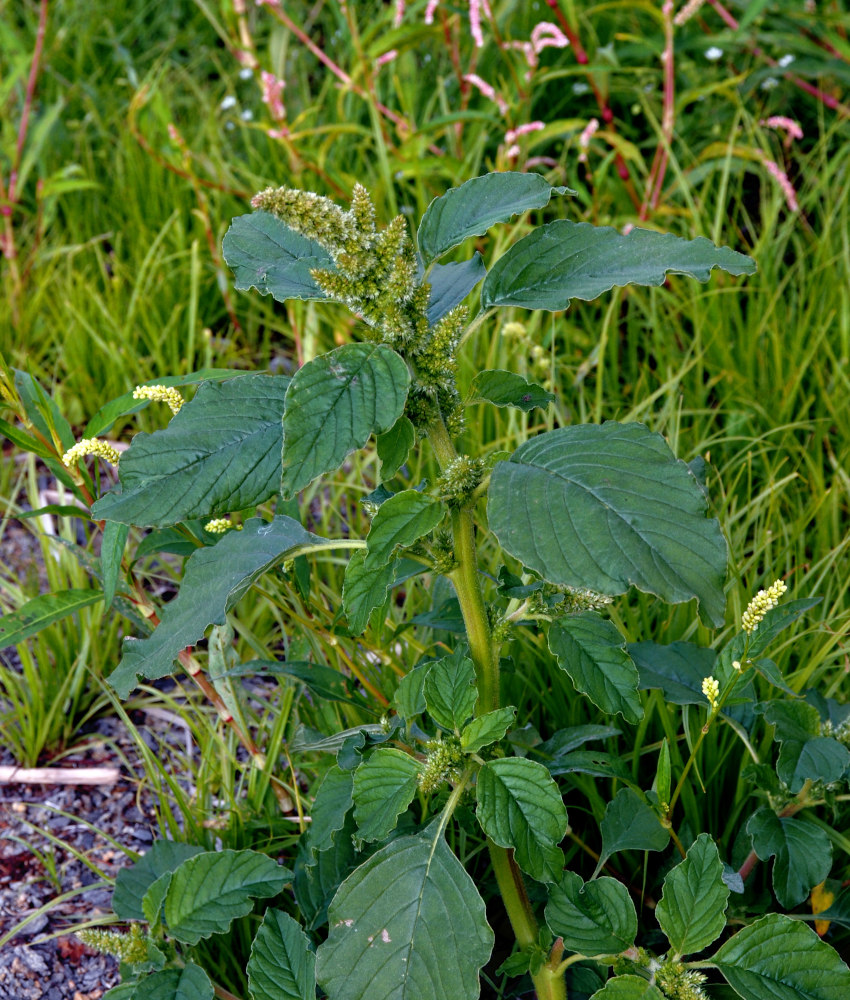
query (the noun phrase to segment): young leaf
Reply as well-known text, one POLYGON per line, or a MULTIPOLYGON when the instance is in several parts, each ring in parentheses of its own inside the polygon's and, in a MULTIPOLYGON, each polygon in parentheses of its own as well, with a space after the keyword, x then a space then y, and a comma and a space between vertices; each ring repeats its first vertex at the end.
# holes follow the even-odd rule
POLYGON ((359 838, 367 841, 384 840, 395 828, 399 815, 405 811, 417 792, 417 778, 422 768, 421 764, 408 754, 394 748, 378 748, 354 771, 353 796, 359 838))
POLYGON ((411 375, 404 361, 389 347, 372 343, 356 343, 342 346, 309 362, 296 372, 287 392, 283 420, 283 470, 281 484, 283 497, 287 500, 322 474, 336 470, 351 452, 363 447, 372 433, 382 434, 389 430, 403 413, 411 375))
POLYGON ((128 1000, 192 1000, 214 1000, 214 987, 203 969, 189 961, 184 967, 164 969, 145 977, 135 985, 134 991, 128 995, 128 1000))
POLYGON ((234 272, 235 287, 243 291, 254 287, 263 295, 270 293, 278 302, 293 299, 325 299, 325 295, 314 282, 310 272, 314 269, 335 269, 329 253, 317 243, 293 231, 279 219, 269 213, 259 211, 247 215, 236 217, 224 237, 222 247, 224 259, 234 272))
POLYGON ((426 709, 424 686, 430 664, 424 664, 411 670, 401 679, 395 693, 393 702, 400 716, 407 721, 423 713, 426 709))
POLYGON ((668 741, 666 737, 662 740, 656 772, 654 787, 660 802, 665 804, 669 803, 671 790, 672 772, 671 759, 668 741))
POLYGON ((450 310, 461 303, 472 290, 486 275, 486 268, 480 253, 476 252, 473 257, 465 261, 434 265, 427 279, 431 287, 429 303, 426 314, 429 324, 433 326, 450 310))
POLYGON ((642 798, 628 787, 620 790, 608 805, 600 826, 602 837, 602 851, 594 876, 598 874, 610 856, 622 850, 661 851, 666 847, 670 836, 669 831, 661 825, 659 818, 650 806, 646 804, 642 798))
POLYGON ((411 545, 436 527, 444 517, 445 509, 440 502, 413 488, 395 494, 382 504, 373 518, 367 538, 366 568, 374 569, 385 564, 392 556, 397 547, 411 545))
POLYGON ((433 1000, 477 1000, 479 993, 479 971, 490 955, 495 937, 485 919, 485 906, 473 882, 434 826, 417 835, 400 837, 385 846, 354 871, 340 887, 329 909, 330 935, 317 951, 317 979, 331 1000, 378 997, 382 1000, 410 1000, 416 996, 433 1000))
POLYGON ((179 593, 163 610, 161 622, 148 639, 124 639, 122 660, 107 680, 126 699, 136 682, 137 675, 152 679, 164 676, 171 672, 174 661, 184 648, 197 642, 209 624, 225 624, 227 611, 232 608, 260 576, 282 559, 292 557, 317 545, 326 547, 328 543, 304 529, 296 520, 278 515, 270 522, 257 518, 249 519, 241 532, 230 531, 214 546, 197 550, 187 561, 179 593))
POLYGON ((160 877, 177 869, 182 862, 202 852, 199 846, 166 840, 156 840, 149 850, 132 866, 121 869, 117 875, 112 901, 112 907, 115 913, 121 920, 146 920, 141 904, 147 891, 160 877))
POLYGON ((311 948, 309 939, 297 922, 282 910, 268 909, 253 942, 247 968, 248 983, 252 1000, 315 1000, 316 989, 315 966, 315 956, 311 948))
POLYGON ((510 460, 497 463, 490 478, 488 512, 490 526, 505 550, 554 584, 592 590, 611 595, 623 594, 631 584, 672 604, 698 598, 701 616, 714 625, 724 624, 727 546, 717 521, 704 518, 706 501, 687 465, 675 458, 663 438, 640 423, 608 423, 601 425, 575 425, 541 434, 517 448, 510 460))
POLYGON ((555 882, 560 878, 564 863, 564 856, 558 845, 566 834, 567 814, 558 787, 544 766, 528 759, 511 757, 488 761, 479 771, 477 781, 477 817, 486 834, 499 846, 514 849, 517 864, 533 878, 545 882, 555 882))
POLYGON ((527 412, 537 407, 545 410, 554 399, 554 394, 533 383, 528 382, 522 375, 500 370, 487 370, 478 373, 473 380, 466 399, 467 403, 487 401, 499 407, 512 406, 527 412))
POLYGON ((359 549, 353 552, 346 567, 343 584, 342 603, 351 635, 360 635, 365 631, 372 611, 385 603, 390 586, 393 582, 397 566, 397 559, 378 566, 366 566, 367 550, 359 549))
POLYGON ((387 432, 378 435, 376 442, 378 457, 381 464, 380 469, 380 478, 383 483, 393 478, 406 461, 410 450, 414 446, 416 435, 413 423, 403 414, 387 432))
POLYGON ((451 189, 431 202, 423 216, 418 231, 418 245, 426 266, 470 236, 483 234, 495 224, 508 221, 514 216, 526 211, 545 207, 553 194, 565 194, 568 188, 554 188, 540 175, 532 173, 502 172, 488 174, 470 180, 458 187, 451 189))
POLYGON ((334 765, 326 773, 317 789, 311 814, 311 823, 307 834, 302 838, 306 848, 306 864, 312 864, 316 854, 329 849, 335 841, 335 835, 344 827, 346 816, 353 804, 353 774, 334 765))
POLYGON ((709 280, 711 269, 718 267, 736 276, 755 273, 756 265, 752 259, 725 247, 717 247, 704 237, 688 240, 666 233, 634 229, 626 236, 611 227, 596 227, 590 224, 559 220, 535 229, 509 249, 491 268, 482 290, 482 307, 508 306, 555 311, 568 309, 572 297, 588 301, 617 286, 636 285, 661 286, 669 273, 686 274, 704 283, 709 280))
POLYGON ((616 955, 634 945, 638 927, 636 911, 627 889, 621 882, 609 877, 602 877, 585 884, 576 872, 564 871, 560 882, 550 888, 548 902, 545 910, 546 922, 553 934, 562 938, 567 949, 587 956, 616 955))
POLYGON ((813 888, 828 876, 832 866, 832 845, 826 832, 818 826, 803 819, 777 816, 769 807, 762 807, 751 816, 747 824, 747 831, 752 838, 753 849, 763 862, 774 856, 772 879, 777 898, 784 908, 790 909, 802 902, 813 888))
POLYGON ((689 849, 685 859, 668 873, 664 881, 662 896, 656 909, 656 918, 676 953, 681 956, 701 951, 717 939, 726 926, 725 913, 728 901, 729 889, 723 879, 723 867, 715 842, 706 834, 701 834, 689 849))
POLYGON ((628 722, 637 723, 644 715, 638 692, 638 671, 625 649, 625 639, 611 622, 592 612, 583 612, 557 620, 549 629, 548 643, 560 666, 570 677, 577 689, 588 696, 597 707, 609 714, 621 713, 628 722))
POLYGON ((615 977, 609 980, 602 989, 594 993, 589 1000, 665 1000, 664 994, 654 985, 646 979, 639 976, 629 974, 615 977))
POLYGON ((250 912, 253 907, 252 899, 274 897, 292 877, 293 873, 265 855, 251 850, 226 850, 217 852, 204 852, 184 861, 174 872, 165 898, 164 915, 171 935, 181 942, 193 944, 214 934, 226 932, 233 920, 250 912))
POLYGON ((68 616, 103 599, 103 594, 100 590, 82 589, 73 589, 50 594, 45 594, 28 601, 17 610, 0 618, 0 648, 15 645, 36 634, 51 624, 68 616))
POLYGON ((451 731, 459 731, 468 719, 472 716, 477 698, 474 667, 472 661, 458 650, 452 655, 441 659, 431 664, 424 682, 424 695, 428 712, 437 723, 451 731))
POLYGON ((469 722, 463 729, 461 735, 461 749, 467 753, 478 753, 482 748, 502 739, 514 720, 516 713, 516 707, 508 706, 487 713, 469 722))
POLYGON ((277 492, 280 476, 281 421, 289 379, 283 376, 243 375, 223 382, 203 382, 194 398, 183 406, 166 427, 152 434, 138 433, 119 463, 120 491, 107 492, 92 508, 93 517, 135 525, 158 527, 172 525, 191 518, 221 515, 262 503, 277 492))
POLYGON ((173 876, 173 872, 167 871, 153 882, 147 889, 141 901, 141 908, 144 915, 144 920, 152 927, 156 927, 160 922, 160 914, 170 882, 173 876))
POLYGON ((701 689, 702 681, 708 676, 713 676, 716 654, 714 650, 691 643, 679 641, 666 645, 647 641, 627 644, 627 650, 637 668, 639 675, 639 689, 661 689, 666 701, 679 705, 705 705, 705 697, 701 689))
POLYGON ((770 914, 743 928, 725 943, 712 959, 732 987, 746 1000, 833 1000, 850 995, 850 971, 834 949, 820 940, 814 932, 800 921, 778 914, 770 914))

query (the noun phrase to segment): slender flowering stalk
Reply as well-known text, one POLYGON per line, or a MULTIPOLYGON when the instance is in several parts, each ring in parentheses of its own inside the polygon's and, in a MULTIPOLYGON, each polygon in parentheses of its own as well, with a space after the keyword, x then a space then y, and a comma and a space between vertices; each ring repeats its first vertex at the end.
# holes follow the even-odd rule
POLYGON ((579 162, 587 162, 587 152, 591 139, 599 128, 600 124, 597 118, 592 118, 579 136, 579 147, 581 151, 579 155, 579 162))
POLYGON ((440 0, 429 0, 425 10, 424 18, 424 22, 427 26, 433 24, 434 19, 437 7, 439 6, 440 0))
POLYGON ((706 0, 690 0, 679 11, 676 15, 673 21, 675 26, 680 27, 689 21, 700 9, 706 0))
POLYGON ((508 105, 505 99, 499 94, 495 90, 492 86, 475 73, 464 75, 463 79, 477 88, 481 94, 491 100, 498 105, 501 114, 506 114, 508 110, 508 105))
POLYGON ((136 386, 133 392, 133 398, 139 400, 146 399, 152 401, 166 402, 173 414, 178 413, 185 401, 176 388, 162 385, 151 385, 149 386, 136 386))
POLYGON ((742 616, 742 629, 750 635, 755 632, 768 611, 777 606, 781 597, 787 590, 786 584, 781 580, 776 580, 769 588, 760 590, 756 596, 752 599, 742 616))
POLYGON ((484 44, 483 34, 481 24, 482 14, 491 19, 492 15, 489 5, 488 0, 470 0, 470 10, 469 14, 470 22, 470 30, 476 47, 482 48, 484 44))
POLYGON ((778 184, 783 192, 787 203, 792 212, 800 211, 794 187, 787 175, 777 163, 769 159, 762 153, 762 161, 768 171, 778 184))
POLYGON ((91 455, 105 460, 113 465, 117 465, 119 461, 119 452, 107 442, 98 438, 83 438, 62 455, 62 463, 70 469, 85 457, 91 455))
POLYGON ((760 120, 759 124, 764 127, 770 128, 785 133, 784 140, 784 145, 786 149, 790 148, 791 144, 794 140, 801 140, 804 134, 802 129, 796 121, 785 116, 772 116, 768 118, 760 120))

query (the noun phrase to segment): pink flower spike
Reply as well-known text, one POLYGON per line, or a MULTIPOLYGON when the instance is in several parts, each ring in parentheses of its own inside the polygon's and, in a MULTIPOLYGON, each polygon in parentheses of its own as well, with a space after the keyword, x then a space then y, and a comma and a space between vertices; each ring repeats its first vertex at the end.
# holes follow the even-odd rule
POLYGON ((762 154, 762 159, 767 170, 772 175, 779 185, 782 190, 789 208, 795 212, 799 211, 799 207, 796 196, 796 192, 787 175, 779 166, 779 165, 762 154))
POLYGON ((501 113, 506 114, 508 110, 508 105, 504 98, 495 91, 493 87, 476 74, 467 74, 462 78, 477 88, 481 94, 497 104, 501 113))
POLYGON ((570 43, 568 39, 557 25, 551 22, 539 22, 532 31, 531 36, 531 40, 535 53, 539 53, 543 49, 549 47, 561 48, 568 47, 570 43))
POLYGON ((429 0, 429 1, 425 10, 424 18, 424 22, 427 26, 433 24, 434 19, 437 7, 439 6, 440 0, 429 0))
POLYGON ((282 93, 285 86, 285 81, 276 79, 275 75, 263 70, 261 74, 262 100, 268 107, 272 118, 276 121, 280 121, 286 117, 286 113, 282 98, 282 93))
POLYGON ((579 136, 579 147, 581 151, 578 158, 579 162, 587 162, 587 152, 592 137, 599 128, 599 122, 597 118, 592 118, 579 136))
POLYGON ((489 5, 488 0, 470 0, 469 6, 470 30, 476 47, 481 48, 484 44, 483 34, 481 24, 482 12, 486 17, 491 18, 492 14, 489 5))
POLYGON ((406 5, 406 0, 396 0, 395 5, 395 10, 393 22, 393 28, 397 28, 401 26, 404 17, 406 5))
POLYGON ((280 0, 256 0, 256 6, 260 7, 265 5, 274 8, 280 8, 280 0))
POLYGON ((268 137, 272 139, 283 139, 289 137, 289 131, 285 126, 278 129, 268 129, 267 132, 268 137))
POLYGON ((393 61, 398 55, 398 50, 394 49, 393 48, 376 59, 375 64, 378 68, 393 61))
POLYGON ((546 124, 540 120, 520 125, 516 129, 510 130, 505 134, 505 142, 509 144, 513 143, 518 138, 523 135, 544 129, 546 124))
POLYGON ((798 123, 792 119, 784 116, 773 116, 758 122, 762 126, 787 132, 788 139, 801 140, 804 134, 802 129, 798 123))
POLYGON ((505 154, 508 159, 514 159, 519 156, 521 151, 519 145, 513 144, 506 149, 505 154))

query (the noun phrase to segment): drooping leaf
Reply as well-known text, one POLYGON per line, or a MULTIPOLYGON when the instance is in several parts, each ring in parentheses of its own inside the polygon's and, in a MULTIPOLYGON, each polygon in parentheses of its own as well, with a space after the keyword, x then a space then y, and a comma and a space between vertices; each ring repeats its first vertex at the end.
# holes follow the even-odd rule
POLYGON ((411 374, 401 357, 384 344, 356 343, 342 346, 305 364, 293 377, 286 397, 283 421, 283 469, 281 486, 284 499, 290 498, 322 474, 336 470, 351 452, 363 447, 372 433, 382 434, 388 431, 403 413, 411 374))
POLYGON ((514 720, 516 713, 516 707, 508 706, 487 713, 469 722, 463 729, 461 735, 461 749, 467 753, 478 753, 482 748, 502 739, 514 720))
POLYGON ((648 980, 636 975, 627 974, 610 979, 603 988, 592 995, 591 1000, 665 1000, 664 996, 659 989, 648 980))
POLYGON ((165 898, 164 915, 171 935, 178 940, 190 944, 197 944, 200 939, 226 932, 233 920, 252 911, 253 899, 274 897, 292 877, 293 873, 265 855, 251 850, 226 850, 215 852, 203 852, 183 862, 174 872, 165 898))
POLYGON ((477 1000, 480 991, 479 972, 490 956, 495 936, 485 920, 485 906, 474 884, 439 832, 430 827, 421 834, 396 838, 355 870, 341 885, 329 909, 330 935, 317 951, 317 979, 331 1000, 362 1000, 367 997, 379 997, 383 1000, 477 1000))
POLYGON ((609 877, 602 877, 585 884, 577 873, 565 870, 559 882, 550 888, 545 913, 547 923, 553 934, 563 938, 566 949, 592 957, 602 955, 616 955, 634 945, 638 927, 636 911, 627 889, 621 882, 609 877))
POLYGON ((778 816, 769 807, 762 807, 751 816, 747 824, 747 831, 752 838, 753 849, 763 862, 775 855, 772 876, 773 886, 778 900, 787 910, 802 902, 813 888, 828 876, 832 866, 832 844, 826 832, 818 826, 804 819, 778 816))
POLYGON ((435 528, 444 517, 445 509, 440 502, 415 489, 408 489, 395 494, 382 504, 373 518, 367 538, 366 568, 372 569, 384 565, 392 556, 397 547, 411 545, 435 528))
POLYGON ((428 277, 431 288, 429 303, 426 313, 429 324, 433 326, 447 313, 462 302, 473 289, 486 275, 486 269, 481 254, 476 252, 473 257, 465 261, 434 265, 428 277))
POLYGON ((224 237, 222 247, 224 259, 234 272, 235 287, 243 291, 254 287, 263 295, 270 293, 278 302, 293 299, 325 299, 325 295, 314 282, 310 272, 314 269, 334 269, 329 253, 317 243, 295 232, 279 219, 267 212, 259 211, 247 215, 236 217, 224 237))
POLYGON ((136 920, 141 921, 146 919, 141 906, 142 900, 150 886, 165 874, 176 870, 182 862, 202 852, 199 846, 166 840, 156 840, 148 851, 133 865, 122 869, 118 872, 112 898, 112 907, 116 915, 123 920, 136 920))
POLYGON ((50 594, 41 595, 26 602, 16 611, 0 617, 0 648, 15 645, 36 634, 53 623, 103 599, 103 594, 100 590, 84 589, 72 589, 50 594))
POLYGON ((458 187, 451 189, 431 202, 423 216, 418 231, 419 249, 426 265, 469 237, 486 233, 491 227, 526 211, 545 207, 553 194, 565 194, 568 188, 553 188, 541 175, 530 173, 503 172, 487 174, 470 180, 458 187))
POLYGON ((280 477, 281 421, 289 377, 261 375, 241 375, 228 381, 203 383, 194 398, 185 404, 166 427, 151 434, 138 433, 118 464, 121 490, 107 493, 91 508, 95 517, 139 526, 164 527, 192 518, 218 516, 259 504, 277 493, 280 477))
POLYGON ((562 586, 591 589, 611 595, 623 594, 631 584, 672 604, 698 598, 701 616, 717 626, 724 622, 727 546, 717 521, 705 519, 705 499, 687 465, 676 460, 663 438, 641 424, 611 422, 601 425, 579 425, 546 432, 520 446, 509 460, 497 463, 490 478, 488 512, 490 526, 505 550, 549 581, 562 586))
POLYGON ((570 727, 557 731, 554 735, 534 749, 535 755, 550 759, 556 759, 578 748, 588 742, 621 735, 621 730, 613 726, 590 724, 570 727))
POLYGON ((194 963, 188 962, 184 967, 163 969, 141 979, 130 996, 134 1000, 213 1000, 214 988, 205 971, 194 963))
POLYGON ((598 873, 611 855, 623 850, 660 851, 666 847, 670 836, 669 831, 661 825, 659 818, 652 808, 635 792, 628 788, 623 788, 609 803, 600 825, 602 837, 602 852, 594 875, 598 873))
POLYGON ((366 841, 384 840, 395 827, 399 816, 408 806, 416 794, 418 785, 417 780, 423 766, 413 757, 397 748, 377 748, 354 772, 353 797, 359 837, 366 841))
POLYGON ((477 689, 475 685, 475 673, 472 661, 457 649, 454 654, 436 661, 431 665, 425 678, 423 692, 428 712, 434 720, 447 729, 459 732, 468 719, 472 716, 477 698, 477 689))
POLYGON ((310 827, 303 839, 306 849, 306 863, 311 865, 316 854, 330 848, 334 842, 336 834, 344 827, 346 817, 353 804, 353 774, 334 765, 327 771, 316 792, 312 810, 310 827))
POLYGON ((583 612, 563 617, 552 624, 548 637, 549 648, 556 657, 559 665, 570 677, 577 689, 588 696, 597 707, 609 714, 621 713, 628 722, 637 723, 644 715, 638 692, 638 671, 625 649, 625 639, 611 622, 592 612, 583 612))
POLYGON ((725 247, 717 247, 704 237, 688 240, 666 233, 635 229, 625 236, 611 227, 596 227, 590 224, 559 220, 537 228, 510 248, 491 268, 482 290, 482 307, 507 306, 558 311, 568 308, 572 297, 588 301, 617 286, 631 285, 661 286, 669 273, 690 275, 701 282, 708 282, 712 268, 718 267, 734 275, 752 274, 757 269, 752 259, 725 247))
POLYGON ((520 868, 539 881, 554 882, 560 878, 564 863, 563 853, 558 845, 566 834, 567 814, 558 787, 544 766, 531 760, 517 757, 490 760, 479 770, 477 781, 477 817, 486 834, 499 846, 514 849, 515 859, 520 868))
POLYGON ((365 631, 372 611, 384 604, 395 575, 397 561, 393 560, 374 566, 366 565, 367 551, 360 548, 353 553, 347 565, 344 576, 342 602, 351 635, 360 635, 365 631))
POLYGON ((104 526, 101 542, 101 565, 103 577, 104 595, 104 607, 110 607, 114 599, 120 575, 122 559, 126 542, 129 532, 129 525, 111 521, 107 521, 104 526))
POLYGON ((656 918, 677 955, 687 955, 701 951, 717 939, 726 926, 725 914, 730 890, 723 879, 723 867, 716 845, 708 834, 701 834, 691 846, 684 860, 669 872, 665 878, 662 895, 656 909, 656 918))
POLYGON ((410 450, 415 443, 416 433, 413 424, 406 416, 402 415, 387 432, 378 435, 376 442, 378 457, 380 461, 380 478, 383 483, 393 478, 406 461, 410 450))
POLYGON ((256 517, 245 522, 243 532, 228 532, 215 546, 197 550, 187 561, 179 593, 163 610, 160 623, 148 639, 124 639, 122 660, 107 680, 126 699, 136 682, 137 674, 150 679, 164 676, 172 671, 174 660, 185 647, 196 643, 210 624, 225 624, 227 611, 233 607, 259 577, 279 561, 328 543, 309 532, 293 519, 278 515, 270 523, 256 517))
POLYGON ((527 412, 537 407, 545 410, 555 398, 554 394, 533 383, 518 374, 500 370, 487 370, 478 373, 472 381, 467 397, 467 403, 487 401, 499 407, 513 406, 527 412))
POLYGON ((770 914, 743 928, 722 946, 713 959, 731 986, 746 1000, 831 1000, 850 995, 850 971, 834 949, 819 939, 817 935, 800 921, 778 914, 770 914))
POLYGON ((253 942, 247 968, 248 983, 252 1000, 315 1000, 316 987, 315 970, 315 956, 310 946, 310 941, 298 923, 282 910, 268 909, 253 942))
POLYGON ((701 689, 702 681, 713 674, 717 655, 714 650, 691 643, 678 641, 665 645, 648 641, 628 644, 627 649, 638 670, 640 689, 661 689, 666 701, 679 705, 705 705, 705 699, 701 689))

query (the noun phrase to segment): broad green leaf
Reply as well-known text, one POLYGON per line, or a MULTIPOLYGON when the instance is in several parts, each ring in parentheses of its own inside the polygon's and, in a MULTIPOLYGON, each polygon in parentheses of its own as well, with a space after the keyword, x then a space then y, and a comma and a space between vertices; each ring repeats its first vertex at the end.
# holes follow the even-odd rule
POLYGON ((431 287, 429 302, 426 313, 429 324, 433 326, 447 313, 462 302, 473 289, 486 275, 486 269, 481 254, 476 252, 473 257, 465 261, 434 265, 427 279, 431 287))
POLYGON ((525 758, 510 757, 488 761, 479 771, 477 781, 477 817, 486 834, 500 847, 513 848, 517 864, 535 880, 554 883, 560 878, 564 863, 563 853, 558 845, 567 832, 567 815, 559 789, 543 765, 525 758))
POLYGON ((396 559, 377 566, 366 565, 367 551, 359 548, 353 552, 346 567, 343 584, 342 602, 351 635, 360 635, 365 631, 372 611, 376 608, 383 606, 394 578, 396 569, 396 559))
POLYGON ((140 980, 131 995, 132 1000, 214 1000, 214 987, 203 969, 189 961, 184 967, 164 969, 147 976, 140 980))
POLYGON ((389 347, 372 343, 356 343, 342 346, 309 362, 296 372, 287 391, 283 421, 283 470, 281 485, 284 499, 290 498, 322 474, 336 470, 351 452, 363 447, 372 433, 382 434, 389 430, 403 413, 410 381, 410 373, 404 361, 389 347))
POLYGON ((640 976, 628 974, 610 979, 603 988, 592 995, 591 1000, 665 1000, 664 994, 654 985, 640 976))
POLYGON ((454 654, 436 661, 428 668, 423 691, 428 712, 435 721, 448 730, 459 732, 468 719, 472 716, 477 698, 477 689, 475 685, 475 673, 472 661, 463 655, 459 649, 454 654))
POLYGON ((183 406, 166 427, 151 434, 138 433, 119 463, 120 490, 105 494, 92 508, 93 517, 141 526, 164 527, 192 518, 222 515, 258 504, 277 493, 280 477, 281 420, 289 381, 288 376, 243 375, 226 381, 203 383, 194 398, 183 406))
POLYGON ((806 780, 821 781, 828 785, 840 780, 850 764, 850 751, 835 739, 830 737, 820 737, 801 743, 791 740, 783 740, 777 763, 777 774, 788 786, 791 793, 795 794, 801 790, 806 780))
POLYGON ((64 618, 103 599, 103 594, 100 590, 82 589, 73 589, 50 594, 46 594, 29 600, 16 611, 0 617, 0 648, 18 644, 55 622, 64 618))
POLYGON ((217 852, 203 852, 183 862, 174 872, 165 898, 164 915, 171 935, 181 942, 193 944, 214 934, 226 932, 233 920, 250 912, 255 898, 267 898, 277 895, 286 883, 292 879, 293 873, 265 855, 251 850, 225 850, 217 852))
POLYGON ((104 526, 101 542, 101 559, 102 577, 104 589, 104 606, 108 608, 112 605, 119 580, 124 549, 129 532, 129 525, 107 520, 104 526))
POLYGON ((567 949, 590 957, 602 955, 616 955, 634 945, 638 927, 636 911, 627 889, 621 882, 609 877, 602 877, 585 884, 576 872, 564 871, 560 881, 549 889, 549 899, 545 909, 546 921, 553 934, 562 938, 567 949))
POLYGON ((473 882, 434 826, 420 834, 397 838, 373 855, 342 883, 329 909, 330 935, 317 951, 317 979, 331 1000, 363 1000, 368 997, 384 1000, 478 1000, 480 968, 488 961, 495 938, 485 919, 485 906, 473 882))
POLYGON ((402 415, 398 419, 388 431, 377 436, 376 442, 377 452, 380 463, 380 478, 383 483, 393 478, 406 461, 410 450, 415 443, 416 433, 413 424, 406 416, 402 415))
POLYGON ((367 538, 366 567, 374 569, 385 564, 392 556, 397 547, 411 545, 435 528, 444 517, 445 509, 440 502, 413 488, 395 494, 382 504, 373 518, 367 538))
POLYGON ((705 705, 705 697, 701 690, 702 680, 714 674, 716 651, 692 643, 677 641, 666 646, 647 641, 627 644, 627 649, 638 670, 640 689, 661 689, 666 701, 679 705, 705 705))
POLYGON ((334 842, 336 835, 345 825, 346 816, 353 804, 353 774, 334 765, 327 771, 316 792, 312 810, 310 827, 303 839, 307 849, 306 864, 311 864, 316 854, 329 849, 334 842))
POLYGON ((850 971, 833 948, 819 939, 815 932, 801 922, 781 914, 770 914, 743 928, 723 945, 713 959, 731 986, 746 1000, 836 1000, 850 995, 850 971))
POLYGON ((305 837, 300 839, 298 857, 295 864, 294 895, 307 929, 313 931, 327 923, 327 909, 340 884, 354 869, 358 863, 354 843, 356 828, 352 813, 348 813, 342 828, 334 838, 330 847, 314 855, 305 849, 305 837))
POLYGON ((384 840, 395 828, 400 814, 405 811, 416 794, 418 786, 417 779, 423 766, 410 755, 394 748, 378 748, 354 771, 353 796, 359 838, 367 841, 384 840))
POLYGON ((167 891, 174 873, 168 870, 153 882, 147 889, 141 902, 141 908, 146 922, 153 928, 160 923, 160 915, 167 891))
POLYGON ((727 546, 717 521, 704 518, 706 501, 690 469, 675 458, 663 438, 640 423, 608 423, 601 425, 575 425, 541 434, 517 448, 510 460, 497 463, 490 478, 488 512, 489 524, 505 550, 553 584, 617 595, 633 585, 672 604, 698 598, 701 616, 710 624, 724 624, 727 546))
POLYGON ((270 293, 278 302, 293 299, 325 299, 325 295, 314 282, 310 272, 314 269, 335 269, 332 260, 327 251, 314 241, 295 232, 279 219, 268 212, 260 211, 234 218, 222 242, 222 251, 225 260, 234 272, 235 287, 243 291, 254 287, 263 295, 270 293))
POLYGON ((542 208, 548 204, 552 195, 566 193, 567 188, 554 188, 540 175, 532 173, 500 172, 474 178, 434 199, 424 213, 418 231, 418 246, 426 265, 471 236, 484 234, 494 225, 508 221, 513 217, 530 210, 542 208))
POLYGON ((723 867, 716 845, 708 834, 701 834, 691 846, 684 860, 668 873, 664 881, 662 896, 656 908, 656 917, 675 952, 681 956, 701 951, 717 939, 726 926, 725 914, 730 890, 723 879, 723 867))
POLYGON ((790 740, 802 743, 819 736, 821 731, 820 715, 816 707, 801 700, 772 701, 767 707, 764 714, 765 721, 774 726, 776 731, 776 738, 781 741, 790 740))
POLYGON ((703 282, 708 282, 712 268, 718 267, 734 275, 753 274, 757 268, 752 259, 725 247, 717 247, 704 237, 688 240, 666 233, 635 229, 625 236, 612 227, 596 227, 590 224, 559 220, 538 228, 514 245, 492 266, 482 289, 482 307, 508 306, 555 311, 567 309, 572 298, 590 301, 616 286, 636 285, 661 286, 669 273, 685 274, 703 282))
POLYGON ((395 693, 393 701, 398 713, 407 721, 423 713, 426 709, 424 686, 430 664, 426 664, 411 670, 401 679, 395 693))
POLYGON ((751 816, 747 824, 747 831, 752 838, 753 849, 763 862, 774 856, 772 879, 777 898, 784 908, 790 909, 802 902, 814 886, 819 884, 829 875, 832 865, 832 844, 826 832, 820 827, 803 819, 777 816, 769 807, 762 807, 751 816))
POLYGON ((135 981, 122 983, 103 994, 103 1000, 133 1000, 137 984, 135 981))
POLYGON ((487 370, 478 373, 473 380, 467 395, 467 403, 487 401, 499 407, 513 406, 527 413, 535 407, 546 409, 556 396, 535 383, 531 383, 521 375, 501 370, 487 370))
POLYGON ((316 1000, 315 958, 309 939, 297 922, 282 910, 268 909, 254 939, 247 967, 248 984, 252 1000, 316 1000))
POLYGON ((120 870, 117 875, 112 900, 112 907, 115 913, 121 920, 146 920, 141 903, 147 891, 160 877, 177 869, 182 862, 200 853, 203 849, 195 845, 165 840, 158 840, 153 843, 148 851, 133 865, 120 870))
POLYGON ((666 847, 670 836, 669 831, 661 825, 659 818, 652 808, 637 794, 628 787, 620 790, 608 805, 600 826, 602 837, 602 851, 594 876, 601 870, 607 860, 615 853, 626 850, 653 851, 661 851, 666 847))
POLYGON ((638 671, 625 649, 625 639, 611 622, 592 612, 582 612, 564 617, 553 623, 549 630, 548 641, 551 652, 556 656, 559 665, 570 677, 577 690, 587 695, 596 706, 608 714, 621 713, 627 722, 637 723, 644 715, 638 692, 638 671))
POLYGON ((478 753, 482 748, 502 739, 516 717, 516 707, 508 706, 489 712, 469 722, 463 729, 461 733, 461 749, 467 753, 478 753))

